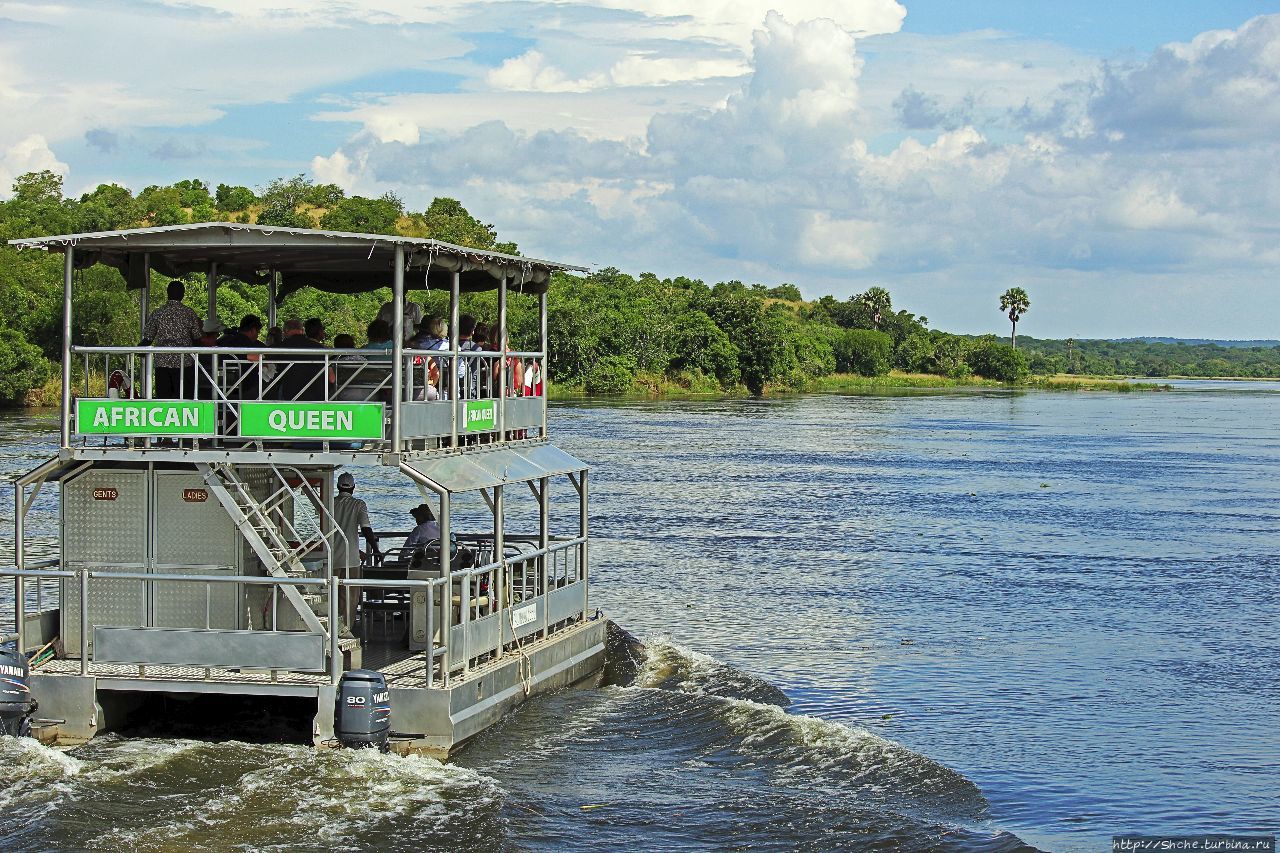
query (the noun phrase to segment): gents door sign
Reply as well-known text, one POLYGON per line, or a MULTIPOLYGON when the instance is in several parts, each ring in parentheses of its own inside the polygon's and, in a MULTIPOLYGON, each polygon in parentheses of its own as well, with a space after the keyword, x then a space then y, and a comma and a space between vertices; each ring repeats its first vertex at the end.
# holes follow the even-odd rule
POLYGON ((117 488, 107 487, 100 487, 93 489, 92 495, 94 500, 105 501, 114 501, 118 499, 119 494, 117 488))
POLYGON ((216 432, 216 409, 213 401, 106 399, 82 399, 76 401, 76 433, 82 435, 171 436, 214 436, 216 432))
POLYGON ((383 438, 384 406, 380 403, 246 402, 241 403, 240 433, 241 437, 264 438, 297 438, 375 440, 383 438))
POLYGON ((463 432, 482 432, 496 430, 496 400, 466 400, 464 412, 465 418, 463 432))

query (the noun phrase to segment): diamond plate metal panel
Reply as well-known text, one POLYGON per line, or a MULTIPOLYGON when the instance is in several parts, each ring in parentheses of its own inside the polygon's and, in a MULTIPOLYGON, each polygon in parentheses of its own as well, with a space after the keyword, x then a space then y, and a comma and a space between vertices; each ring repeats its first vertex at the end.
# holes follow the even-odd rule
MULTIPOLYGON (((159 471, 154 474, 155 516, 155 571, 161 573, 230 576, 236 574, 238 533, 230 517, 215 497, 209 494, 202 476, 196 471, 159 471), (221 568, 191 568, 194 566, 217 566, 221 568)), ((206 602, 206 584, 174 582, 158 582, 152 586, 152 624, 160 627, 233 629, 238 627, 240 591, 231 584, 210 585, 206 602)))
MULTIPOLYGON (((148 487, 146 471, 94 468, 62 484, 62 540, 64 567, 70 569, 85 567, 101 571, 145 571, 147 553, 148 487)), ((139 625, 144 616, 145 596, 141 582, 98 579, 90 583, 89 625, 139 625)), ((74 579, 63 584, 62 624, 64 643, 69 654, 77 654, 80 642, 80 590, 74 579)))

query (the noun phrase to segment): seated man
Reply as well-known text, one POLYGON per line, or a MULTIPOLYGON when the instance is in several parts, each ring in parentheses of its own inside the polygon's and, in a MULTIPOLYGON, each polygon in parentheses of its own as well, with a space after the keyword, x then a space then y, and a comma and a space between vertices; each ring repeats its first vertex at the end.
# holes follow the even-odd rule
POLYGON ((404 542, 403 548, 407 554, 411 554, 417 547, 426 545, 433 542, 438 544, 440 537, 439 523, 435 519, 434 514, 429 504, 423 503, 410 510, 416 525, 404 542))

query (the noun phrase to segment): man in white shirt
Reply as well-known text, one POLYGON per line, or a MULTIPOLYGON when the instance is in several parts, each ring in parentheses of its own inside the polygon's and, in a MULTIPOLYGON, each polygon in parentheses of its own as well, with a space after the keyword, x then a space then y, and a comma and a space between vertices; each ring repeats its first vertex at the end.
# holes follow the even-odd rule
POLYGON ((335 524, 345 536, 346 551, 342 553, 340 541, 336 564, 346 571, 346 577, 358 577, 363 555, 359 548, 359 536, 364 536, 370 554, 378 555, 378 540, 372 529, 366 501, 354 497, 355 485, 353 476, 348 472, 343 472, 338 478, 333 512, 335 524))
MULTIPOLYGON (((423 308, 421 304, 411 300, 406 295, 404 299, 403 320, 404 337, 407 339, 412 338, 423 319, 423 308)), ((376 318, 386 323, 389 329, 394 329, 394 314, 395 306, 394 301, 388 301, 381 306, 376 318)))

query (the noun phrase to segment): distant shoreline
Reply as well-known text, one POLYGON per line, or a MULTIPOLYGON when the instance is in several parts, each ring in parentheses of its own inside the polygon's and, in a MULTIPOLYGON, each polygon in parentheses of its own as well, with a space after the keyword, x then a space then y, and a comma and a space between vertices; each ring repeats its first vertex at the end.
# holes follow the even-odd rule
MULTIPOLYGON (((1169 391, 1173 388, 1166 383, 1121 377, 1065 375, 1033 376, 1021 382, 1009 383, 977 377, 952 378, 937 375, 892 371, 884 376, 868 377, 855 374, 833 374, 813 379, 803 387, 766 387, 765 397, 801 394, 835 394, 897 389, 941 390, 960 388, 982 388, 1023 390, 1140 392, 1169 391)), ((596 399, 645 400, 666 399, 730 399, 751 397, 744 387, 726 390, 703 387, 687 387, 669 378, 641 375, 629 391, 619 394, 590 394, 580 385, 549 384, 549 398, 555 400, 596 399)), ((1238 381, 1255 381, 1240 377, 1238 381)))

